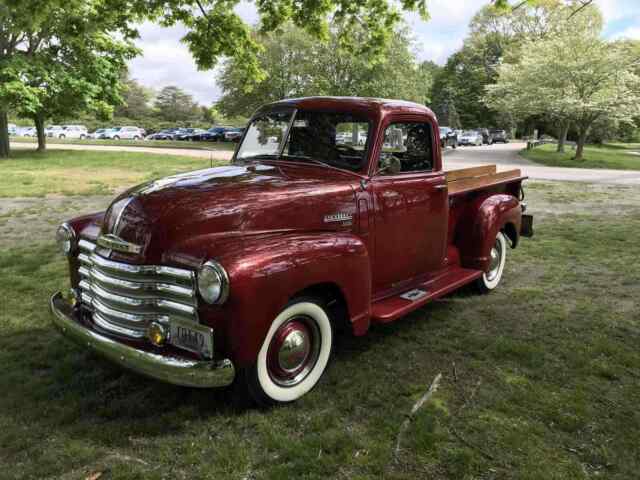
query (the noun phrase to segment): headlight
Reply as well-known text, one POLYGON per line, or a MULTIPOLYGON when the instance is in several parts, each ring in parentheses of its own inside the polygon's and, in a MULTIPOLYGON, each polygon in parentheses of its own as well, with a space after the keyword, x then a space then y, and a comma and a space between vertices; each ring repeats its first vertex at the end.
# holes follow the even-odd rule
POLYGON ((57 228, 56 235, 56 240, 62 253, 67 256, 70 256, 73 252, 76 246, 76 236, 74 231, 68 224, 64 223, 57 228))
POLYGON ((229 281, 227 273, 221 265, 214 261, 208 261, 202 266, 198 272, 197 277, 198 290, 201 296, 207 303, 214 304, 222 304, 227 299, 229 292, 229 281))

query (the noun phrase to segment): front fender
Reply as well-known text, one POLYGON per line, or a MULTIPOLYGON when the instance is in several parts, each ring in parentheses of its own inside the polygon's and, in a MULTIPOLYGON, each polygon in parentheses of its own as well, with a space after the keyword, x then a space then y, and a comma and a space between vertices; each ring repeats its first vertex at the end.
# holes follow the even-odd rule
POLYGON ((257 237, 253 239, 243 239, 243 247, 217 257, 230 276, 230 296, 223 306, 217 307, 220 321, 216 323, 216 331, 223 334, 226 349, 237 365, 248 365, 254 362, 272 321, 294 295, 309 287, 320 284, 331 284, 338 287, 345 298, 355 333, 364 333, 368 327, 370 311, 371 285, 370 261, 366 247, 359 238, 349 233, 293 233, 269 237, 257 237))
POLYGON ((520 203, 514 196, 505 194, 496 194, 476 199, 461 219, 461 223, 456 240, 461 256, 461 263, 464 268, 468 268, 486 271, 490 262, 490 252, 499 231, 506 230, 510 238, 515 231, 516 238, 511 238, 513 246, 517 243, 517 235, 520 230, 522 213, 520 203))

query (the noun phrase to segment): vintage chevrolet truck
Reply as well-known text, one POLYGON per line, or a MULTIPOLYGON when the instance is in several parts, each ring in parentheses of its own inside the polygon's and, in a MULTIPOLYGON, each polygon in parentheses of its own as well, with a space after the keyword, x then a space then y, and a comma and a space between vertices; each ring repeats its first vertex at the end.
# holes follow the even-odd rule
POLYGON ((69 264, 71 289, 50 299, 54 323, 65 336, 127 368, 173 384, 196 387, 234 386, 260 404, 286 403, 300 398, 316 385, 328 365, 336 332, 345 330, 363 336, 372 324, 391 322, 441 296, 470 283, 485 294, 497 287, 502 277, 508 247, 516 247, 521 236, 532 236, 532 216, 526 215, 520 170, 497 173, 494 165, 444 172, 437 120, 427 107, 404 101, 361 98, 314 97, 281 101, 264 106, 251 119, 229 165, 172 176, 136 186, 117 197, 106 211, 69 220, 60 226, 55 236, 69 264))

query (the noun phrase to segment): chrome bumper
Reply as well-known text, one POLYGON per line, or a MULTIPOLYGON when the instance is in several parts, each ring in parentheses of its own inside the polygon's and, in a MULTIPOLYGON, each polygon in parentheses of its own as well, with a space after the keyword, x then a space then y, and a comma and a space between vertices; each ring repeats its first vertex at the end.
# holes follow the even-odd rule
POLYGON ((201 361, 172 356, 165 356, 136 349, 127 345, 119 343, 110 338, 84 327, 73 318, 71 306, 63 297, 60 291, 51 297, 50 306, 53 316, 53 323, 65 336, 82 346, 88 347, 109 360, 135 372, 169 383, 183 386, 203 388, 221 387, 231 384, 235 376, 235 370, 232 362, 227 359, 220 361, 201 361))

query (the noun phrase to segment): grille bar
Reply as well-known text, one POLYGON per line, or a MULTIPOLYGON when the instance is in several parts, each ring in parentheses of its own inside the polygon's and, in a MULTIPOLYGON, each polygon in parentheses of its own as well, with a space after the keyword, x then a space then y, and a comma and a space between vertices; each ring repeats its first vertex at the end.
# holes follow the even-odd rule
POLYGON ((79 243, 80 251, 78 259, 81 264, 78 271, 81 278, 79 286, 81 292, 80 301, 91 310, 94 322, 98 328, 113 334, 136 339, 143 338, 150 322, 154 321, 167 322, 172 318, 197 322, 197 304, 194 273, 189 270, 163 266, 147 265, 133 265, 109 260, 95 253, 96 245, 82 238, 79 243))

